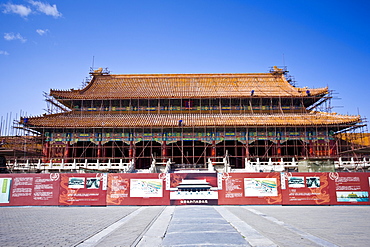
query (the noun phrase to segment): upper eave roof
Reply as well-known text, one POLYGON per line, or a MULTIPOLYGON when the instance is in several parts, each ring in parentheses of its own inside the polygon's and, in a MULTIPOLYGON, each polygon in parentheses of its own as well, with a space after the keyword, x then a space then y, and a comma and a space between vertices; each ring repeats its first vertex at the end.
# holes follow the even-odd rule
POLYGON ((136 74, 121 75, 95 74, 92 80, 85 88, 77 90, 72 89, 67 91, 59 90, 51 90, 49 94, 59 100, 88 100, 111 99, 150 98, 156 99, 163 98, 225 98, 256 97, 301 97, 309 95, 312 96, 321 96, 328 93, 328 87, 313 89, 293 87, 286 79, 283 73, 239 73, 237 74, 136 74))
POLYGON ((361 122, 360 116, 352 116, 317 112, 306 114, 213 114, 80 114, 71 112, 66 113, 27 118, 27 124, 30 129, 51 128, 125 128, 148 127, 152 128, 171 127, 178 127, 180 119, 184 127, 203 127, 226 126, 238 127, 281 126, 314 126, 353 125, 361 122))

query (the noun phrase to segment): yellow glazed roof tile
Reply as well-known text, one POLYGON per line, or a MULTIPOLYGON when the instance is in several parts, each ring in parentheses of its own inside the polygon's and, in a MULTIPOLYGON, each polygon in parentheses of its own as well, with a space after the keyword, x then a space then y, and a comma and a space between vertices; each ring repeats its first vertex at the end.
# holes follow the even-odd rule
POLYGON ((95 75, 90 83, 84 89, 63 91, 61 90, 51 90, 50 95, 58 99, 113 99, 136 98, 185 98, 242 97, 250 97, 253 90, 253 97, 300 97, 309 95, 323 95, 328 93, 328 87, 315 89, 301 88, 294 87, 288 82, 283 74, 261 73, 245 73, 243 74, 162 74, 128 75, 95 75))
POLYGON ((84 114, 64 113, 45 116, 28 118, 26 123, 33 128, 78 128, 120 128, 143 127, 177 127, 181 119, 183 126, 188 127, 237 126, 247 127, 258 126, 309 126, 330 125, 353 124, 361 122, 360 116, 352 116, 324 113, 296 114, 276 114, 272 115, 266 114, 131 114, 84 114))

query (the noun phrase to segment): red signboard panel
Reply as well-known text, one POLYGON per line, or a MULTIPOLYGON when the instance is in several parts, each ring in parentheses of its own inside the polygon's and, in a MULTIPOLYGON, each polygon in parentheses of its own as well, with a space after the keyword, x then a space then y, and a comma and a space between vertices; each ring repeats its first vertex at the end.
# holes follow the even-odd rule
POLYGON ((219 188, 218 179, 218 173, 172 173, 167 177, 170 177, 170 182, 165 189, 170 190, 170 201, 171 205, 218 205, 218 192, 219 188))
POLYGON ((369 198, 369 173, 355 173, 357 172, 349 173, 343 173, 334 172, 329 174, 329 179, 330 183, 331 191, 332 204, 337 205, 370 205, 369 198))
POLYGON ((328 177, 328 173, 282 173, 282 180, 281 189, 283 196, 283 205, 329 205, 331 201, 329 183, 328 177))
POLYGON ((222 190, 219 190, 219 205, 238 205, 255 204, 253 205, 262 204, 282 204, 282 196, 280 188, 280 173, 275 172, 271 173, 226 173, 222 174, 222 190))
POLYGON ((50 174, 4 174, 0 175, 0 206, 29 206, 58 205, 59 187, 59 173, 52 173, 50 174))
POLYGON ((99 173, 73 174, 65 173, 61 174, 59 204, 64 206, 85 205, 106 205, 107 181, 108 174, 99 173))
POLYGON ((152 174, 154 173, 146 174, 115 173, 113 174, 109 174, 108 179, 108 187, 106 201, 107 199, 107 205, 169 205, 169 192, 165 190, 165 186, 166 174, 152 174))

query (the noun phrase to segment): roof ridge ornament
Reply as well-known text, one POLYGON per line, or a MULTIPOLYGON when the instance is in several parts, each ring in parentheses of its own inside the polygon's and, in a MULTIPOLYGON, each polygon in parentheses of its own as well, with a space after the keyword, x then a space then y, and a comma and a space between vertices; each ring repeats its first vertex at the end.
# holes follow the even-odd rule
POLYGON ((103 69, 104 68, 100 67, 97 69, 92 68, 94 67, 90 67, 90 70, 89 74, 93 76, 100 75, 105 75, 110 74, 110 72, 107 67, 103 69))
POLYGON ((288 73, 287 66, 273 66, 270 70, 269 72, 272 74, 277 75, 284 74, 288 73))
POLYGON ((296 86, 296 82, 294 77, 290 75, 288 69, 287 71, 287 66, 273 66, 270 70, 269 72, 273 75, 278 76, 284 75, 288 83, 294 87, 296 86))

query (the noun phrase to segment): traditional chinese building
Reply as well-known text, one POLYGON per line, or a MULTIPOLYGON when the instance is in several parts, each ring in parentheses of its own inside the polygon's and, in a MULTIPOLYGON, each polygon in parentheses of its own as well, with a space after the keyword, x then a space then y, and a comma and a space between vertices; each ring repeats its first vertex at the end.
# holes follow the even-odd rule
POLYGON ((286 70, 275 67, 266 73, 216 74, 110 74, 101 70, 91 71, 92 80, 82 89, 60 90, 50 90, 49 102, 63 110, 59 113, 34 117, 22 118, 21 123, 27 128, 44 136, 43 155, 45 161, 67 162, 88 160, 106 162, 113 162, 133 160, 137 168, 149 168, 152 159, 169 160, 173 163, 194 166, 206 164, 208 160, 227 156, 233 168, 243 168, 246 159, 275 160, 282 158, 294 158, 298 160, 306 158, 336 158, 349 148, 336 136, 362 124, 360 116, 339 115, 324 110, 331 98, 328 88, 298 88, 290 81, 286 70))

